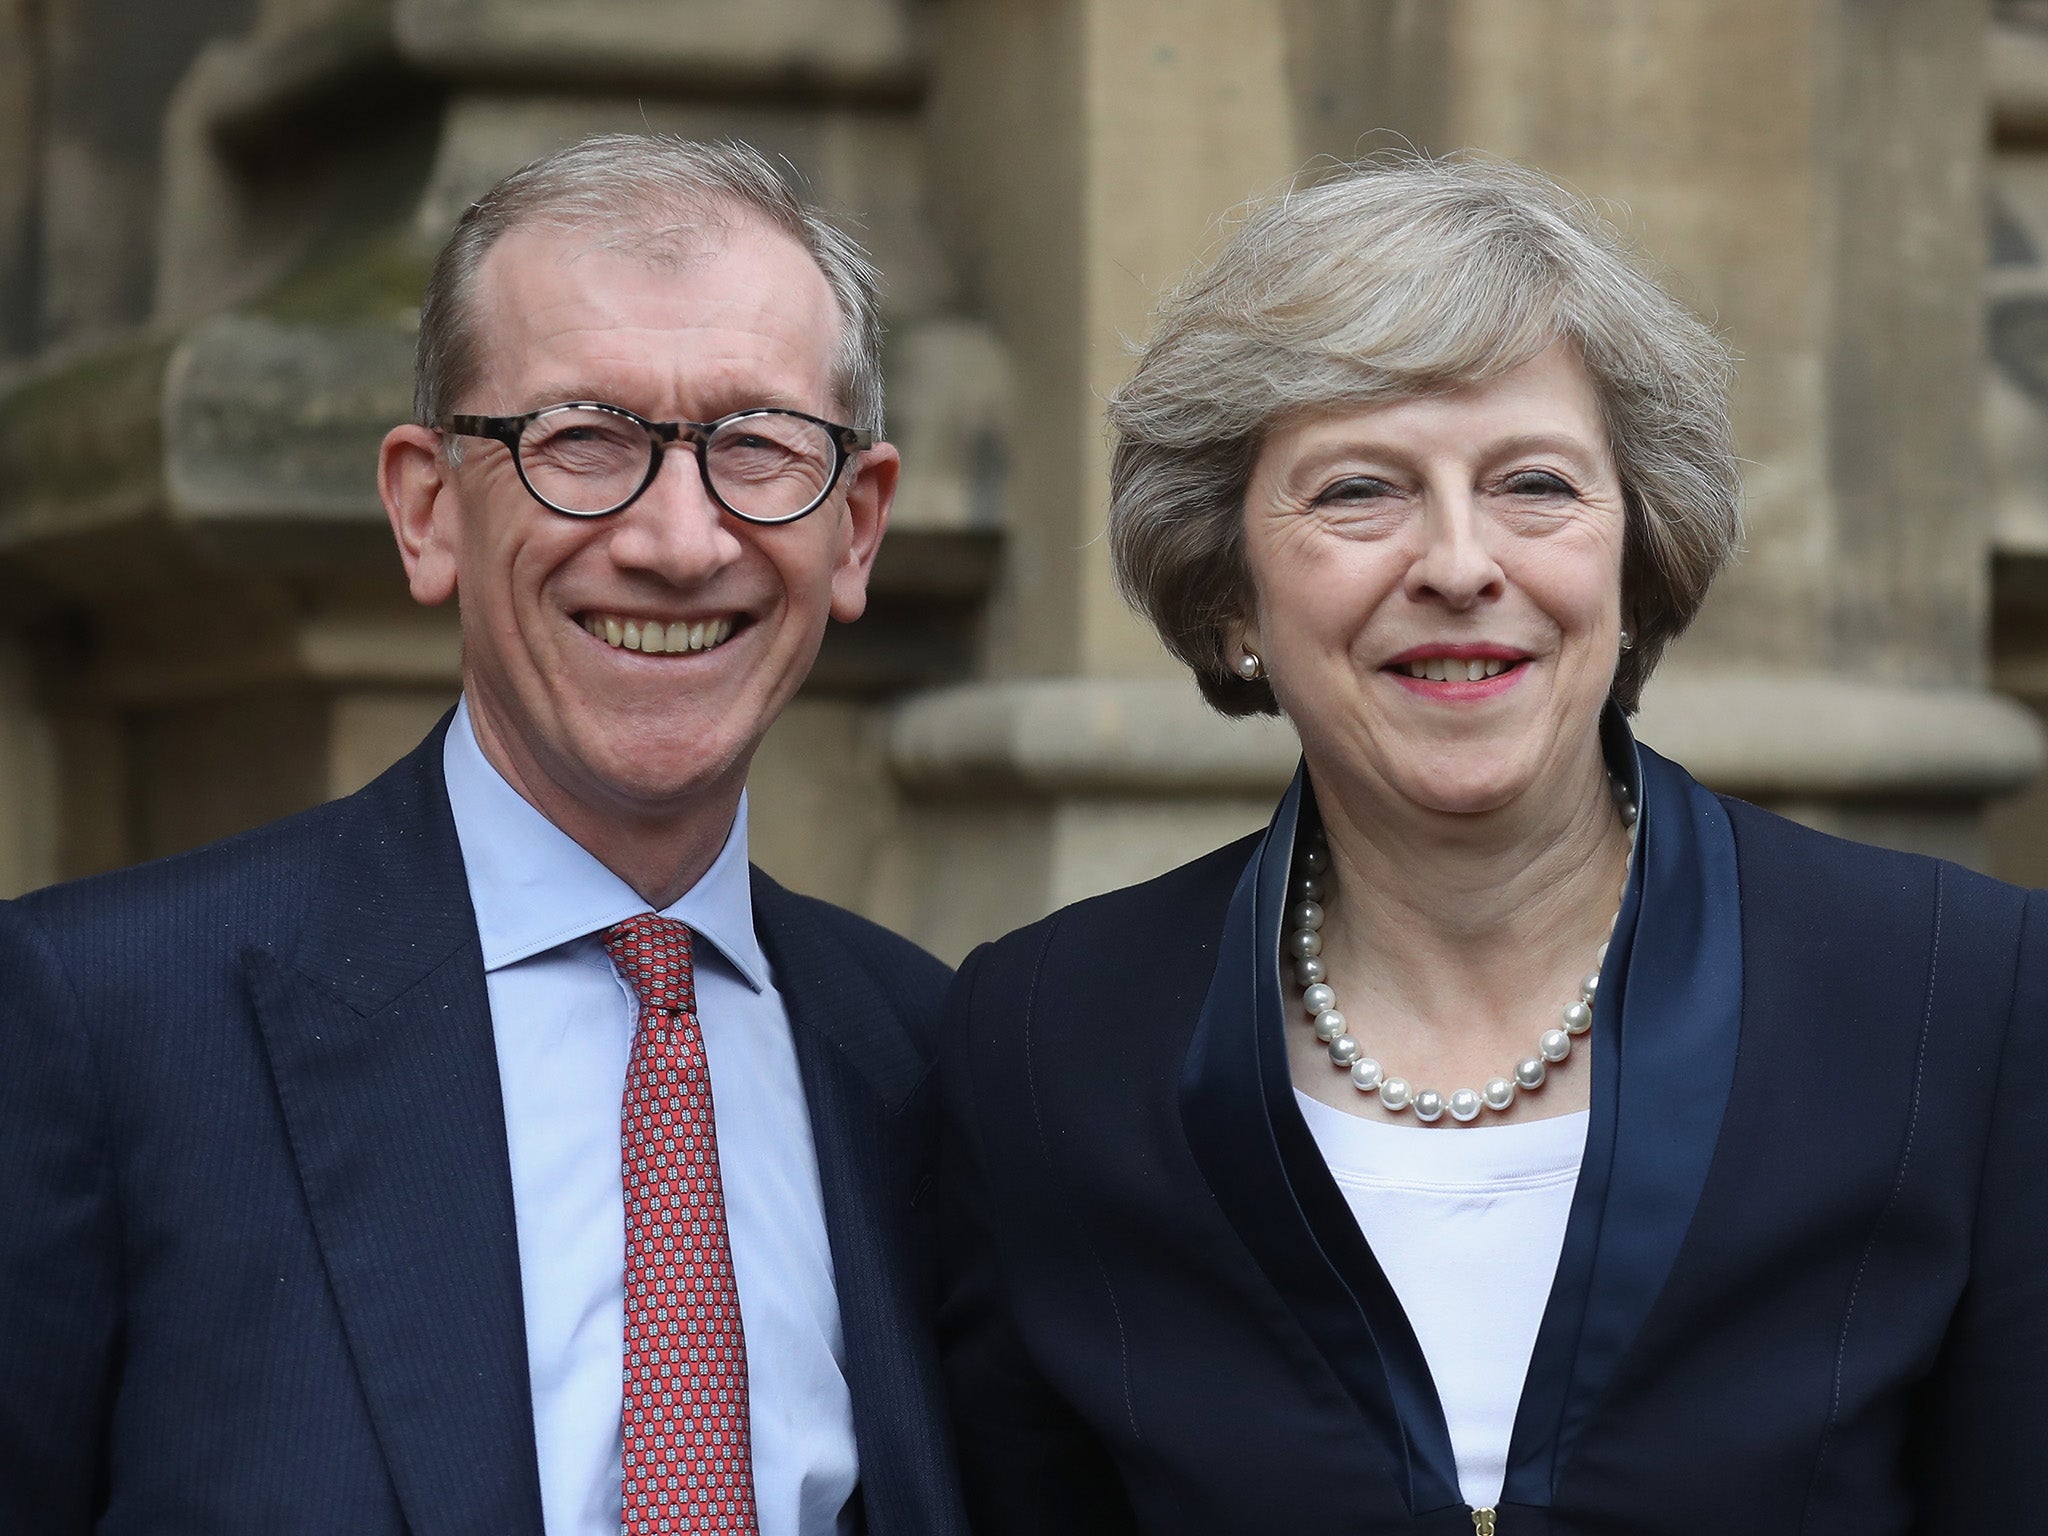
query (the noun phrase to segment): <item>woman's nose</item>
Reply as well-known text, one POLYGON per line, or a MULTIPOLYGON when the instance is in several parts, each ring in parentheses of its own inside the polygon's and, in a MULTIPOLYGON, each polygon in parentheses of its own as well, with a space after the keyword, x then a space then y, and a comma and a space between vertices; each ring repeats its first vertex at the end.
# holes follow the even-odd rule
POLYGON ((1489 545, 1478 502, 1469 491, 1430 494, 1421 530, 1423 545, 1410 569, 1408 584, 1411 598, 1436 600, 1459 610, 1499 593, 1504 583, 1501 567, 1489 545))

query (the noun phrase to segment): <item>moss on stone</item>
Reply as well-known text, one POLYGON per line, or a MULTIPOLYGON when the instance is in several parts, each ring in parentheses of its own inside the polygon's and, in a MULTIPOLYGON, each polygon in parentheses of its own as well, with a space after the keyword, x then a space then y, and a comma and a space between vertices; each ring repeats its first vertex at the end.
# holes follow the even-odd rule
POLYGON ((382 321, 417 312, 432 263, 406 231, 387 231, 349 245, 300 269, 247 309, 251 313, 283 323, 340 324, 382 321))
POLYGON ((175 344, 157 337, 122 343, 30 380, 0 400, 0 532, 13 541, 40 531, 67 531, 158 499, 162 460, 161 402, 164 370, 175 344))

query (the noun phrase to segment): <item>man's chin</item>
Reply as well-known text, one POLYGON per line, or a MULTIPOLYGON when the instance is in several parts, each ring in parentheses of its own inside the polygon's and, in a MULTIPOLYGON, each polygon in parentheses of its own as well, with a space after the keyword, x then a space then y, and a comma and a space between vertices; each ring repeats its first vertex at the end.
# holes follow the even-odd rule
POLYGON ((657 819, 686 809, 743 782, 752 743, 701 737, 689 742, 651 742, 587 744, 578 757, 598 796, 625 815, 657 819))

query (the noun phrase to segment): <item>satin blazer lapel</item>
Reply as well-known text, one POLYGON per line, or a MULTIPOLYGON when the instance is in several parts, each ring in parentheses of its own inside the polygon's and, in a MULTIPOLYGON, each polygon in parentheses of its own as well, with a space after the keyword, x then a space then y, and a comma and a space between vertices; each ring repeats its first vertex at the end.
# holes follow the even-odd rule
POLYGON ((867 1529, 906 1533, 963 1532, 949 1444, 937 1413, 942 1391, 930 1331, 929 1278, 917 1266, 912 1215, 896 1161, 916 1153, 902 1144, 918 1130, 903 1123, 905 1109, 927 1086, 928 1066, 906 1033, 897 1010, 869 972, 807 906, 757 870, 752 874, 756 926, 795 1036, 819 1169, 861 1469, 861 1497, 867 1529))
POLYGON ((1725 807, 1681 769, 1633 742, 1617 717, 1608 720, 1610 758, 1633 766, 1642 827, 1630 886, 1601 977, 1594 1033, 1592 1105, 1587 1144, 1551 1297, 1539 1332, 1515 1426, 1503 1502, 1547 1507, 1572 1448, 1671 1274, 1705 1185, 1734 1079, 1742 1016, 1741 913, 1733 832, 1725 807))
MULTIPOLYGON (((1643 834, 1599 986, 1587 1148, 1554 1281, 1535 1346, 1511 1442, 1503 1504, 1547 1508, 1561 1468, 1671 1273, 1704 1185, 1732 1084, 1741 1017, 1740 917, 1732 832, 1722 805, 1675 766, 1637 745, 1613 710, 1603 724, 1610 761, 1627 773, 1643 811, 1643 834)), ((1277 955, 1289 870, 1308 787, 1299 773, 1228 908, 1215 977, 1196 1024, 1182 1082, 1183 1119, 1191 1149, 1225 1213, 1355 1400, 1416 1515, 1460 1504, 1455 1458, 1432 1377, 1409 1323, 1294 1103, 1283 1034, 1290 1021, 1277 955)))
POLYGON ((1416 1514, 1459 1504, 1454 1454, 1428 1366, 1400 1303, 1366 1243, 1295 1104, 1285 1047, 1286 1010, 1278 966, 1278 937, 1306 779, 1299 771, 1229 905, 1212 982, 1196 1023, 1182 1078, 1183 1125, 1191 1151, 1220 1207, 1356 1403, 1386 1457, 1386 1474, 1416 1514))
POLYGON ((539 1536, 542 1526, 513 1203, 499 1080, 480 948, 440 765, 445 721, 414 754, 336 811, 328 854, 315 873, 307 922, 293 953, 245 952, 245 972, 312 1221, 366 1400, 409 1527, 420 1536, 473 1532, 480 1536, 539 1536))

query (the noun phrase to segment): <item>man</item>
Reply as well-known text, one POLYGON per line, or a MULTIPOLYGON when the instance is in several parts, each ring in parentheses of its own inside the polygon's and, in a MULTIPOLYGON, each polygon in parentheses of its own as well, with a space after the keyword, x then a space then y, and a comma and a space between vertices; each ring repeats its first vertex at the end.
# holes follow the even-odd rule
POLYGON ((588 141, 512 176, 468 212, 439 261, 421 316, 416 423, 386 437, 380 483, 414 597, 460 603, 464 700, 419 750, 352 798, 192 854, 0 906, 0 1531, 628 1534, 712 1530, 791 1536, 960 1530, 927 1329, 921 1245, 928 1033, 946 971, 905 941, 748 871, 745 778, 754 751, 813 663, 827 619, 857 619, 899 471, 881 428, 874 273, 751 149, 617 136, 588 141))

